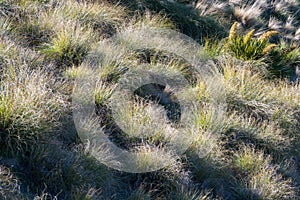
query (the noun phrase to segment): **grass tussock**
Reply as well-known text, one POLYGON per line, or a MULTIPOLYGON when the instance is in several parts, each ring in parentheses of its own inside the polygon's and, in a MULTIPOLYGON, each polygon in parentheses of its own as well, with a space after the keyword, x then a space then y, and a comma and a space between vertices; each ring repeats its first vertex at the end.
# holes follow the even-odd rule
POLYGON ((81 33, 80 35, 80 30, 76 29, 76 28, 76 24, 73 24, 75 27, 74 29, 67 29, 60 31, 62 32, 57 33, 57 35, 50 43, 45 45, 43 48, 42 52, 50 58, 56 61, 57 65, 68 66, 75 65, 79 65, 87 54, 89 50, 90 46, 90 37, 92 37, 91 32, 86 32, 86 34, 84 38, 81 33))
POLYGON ((43 135, 42 133, 50 130, 56 127, 59 123, 58 119, 64 108, 64 97, 58 93, 53 95, 53 88, 49 88, 48 84, 52 82, 51 78, 52 77, 41 72, 27 70, 25 65, 23 69, 14 69, 13 66, 9 66, 6 76, 1 81, 1 130, 5 132, 1 134, 1 147, 12 153, 16 153, 16 151, 25 147, 26 147, 28 142, 34 142, 35 139, 43 135))
POLYGON ((246 147, 236 158, 234 162, 236 167, 243 173, 247 174, 246 176, 246 180, 242 180, 245 185, 244 191, 245 198, 256 199, 256 198, 267 199, 295 199, 295 192, 291 184, 291 180, 287 179, 284 179, 282 175, 278 174, 277 169, 278 167, 271 165, 271 157, 266 157, 262 152, 258 152, 253 149, 246 147))

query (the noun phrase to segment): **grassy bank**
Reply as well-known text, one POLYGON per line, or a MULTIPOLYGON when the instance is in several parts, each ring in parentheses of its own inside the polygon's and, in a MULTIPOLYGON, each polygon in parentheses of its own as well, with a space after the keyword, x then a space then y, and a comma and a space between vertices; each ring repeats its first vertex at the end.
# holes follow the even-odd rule
MULTIPOLYGON (((300 170, 300 73, 300 25, 300 2, 295 0, 265 1, 210 1, 98 0, 0 0, 0 199, 181 199, 299 199, 300 170), (76 78, 85 76, 88 72, 85 68, 98 65, 100 69, 99 78, 94 92, 96 109, 97 123, 103 127, 111 140, 120 148, 141 150, 145 156, 140 162, 141 166, 151 165, 153 160, 147 156, 153 146, 162 146, 173 138, 180 116, 178 99, 195 102, 194 112, 188 116, 190 125, 183 130, 191 134, 191 145, 183 155, 162 151, 159 155, 167 160, 168 164, 165 168, 149 173, 126 173, 108 167, 91 155, 91 151, 98 151, 97 146, 89 146, 78 136, 72 116, 72 93, 76 88, 76 78), (120 53, 107 43, 116 34, 139 29, 167 28, 178 31, 190 37, 203 47, 205 60, 211 69, 217 69, 217 79, 213 81, 222 88, 227 108, 222 114, 216 114, 218 109, 214 103, 211 88, 193 69, 186 60, 174 54, 153 49, 135 49, 125 50, 120 53), (112 116, 111 99, 120 79, 131 69, 135 69, 145 63, 149 69, 163 71, 167 74, 181 73, 189 82, 187 90, 176 99, 168 88, 152 85, 140 88, 128 103, 123 105, 112 116), (105 51, 114 57, 103 62, 92 54, 105 51), (145 135, 145 140, 140 140, 138 133, 145 135), (125 135, 121 128, 130 131, 125 135), (122 123, 117 125, 113 117, 122 123), (153 93, 158 94, 151 99, 153 93)), ((130 46, 130 40, 122 43, 126 47, 130 46)), ((105 160, 107 154, 103 151, 101 155, 105 160)))

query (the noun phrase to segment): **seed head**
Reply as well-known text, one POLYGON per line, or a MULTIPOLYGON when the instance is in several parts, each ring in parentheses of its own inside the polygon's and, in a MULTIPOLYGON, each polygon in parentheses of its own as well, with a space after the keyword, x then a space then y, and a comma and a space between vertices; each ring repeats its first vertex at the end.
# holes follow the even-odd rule
POLYGON ((229 39, 232 39, 236 37, 237 28, 238 22, 233 22, 235 23, 231 26, 229 34, 229 39))
POLYGON ((266 32, 260 36, 258 40, 262 42, 265 41, 269 40, 271 36, 278 34, 278 32, 276 31, 268 31, 266 32))
POLYGON ((253 29, 247 33, 244 37, 244 41, 243 39, 245 45, 246 44, 252 39, 250 38, 252 38, 255 31, 255 29, 253 29))
POLYGON ((268 53, 278 45, 275 44, 271 44, 269 45, 263 49, 263 53, 264 55, 268 53))

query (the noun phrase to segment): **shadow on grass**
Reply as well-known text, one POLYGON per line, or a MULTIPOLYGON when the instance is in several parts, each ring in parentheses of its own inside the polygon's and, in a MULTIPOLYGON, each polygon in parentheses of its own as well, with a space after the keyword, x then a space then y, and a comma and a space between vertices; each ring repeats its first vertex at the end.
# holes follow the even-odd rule
POLYGON ((162 1, 154 0, 143 0, 139 1, 135 0, 134 1, 128 0, 121 1, 112 0, 108 0, 109 2, 114 3, 120 3, 121 5, 126 7, 134 13, 137 12, 143 13, 146 11, 150 11, 153 13, 166 15, 168 17, 174 22, 179 30, 183 33, 189 36, 204 45, 205 38, 222 38, 226 36, 225 28, 215 20, 211 17, 207 16, 200 16, 197 12, 193 7, 180 3, 166 0, 162 1))

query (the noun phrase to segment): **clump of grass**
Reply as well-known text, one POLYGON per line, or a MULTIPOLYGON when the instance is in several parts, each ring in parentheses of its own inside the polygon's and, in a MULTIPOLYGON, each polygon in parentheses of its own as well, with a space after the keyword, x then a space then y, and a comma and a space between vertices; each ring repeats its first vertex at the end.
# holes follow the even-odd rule
POLYGON ((74 79, 79 78, 85 75, 85 69, 79 66, 80 67, 76 67, 75 65, 72 65, 72 67, 67 68, 65 72, 64 73, 64 77, 65 77, 70 80, 76 80, 74 79))
POLYGON ((33 200, 50 200, 48 199, 53 200, 57 200, 57 196, 54 195, 54 196, 44 191, 40 194, 35 196, 33 200))
POLYGON ((173 191, 175 192, 171 193, 169 198, 171 199, 178 200, 208 200, 213 199, 209 192, 205 191, 200 192, 189 189, 191 190, 189 190, 182 187, 181 189, 178 189, 178 191, 173 191))
POLYGON ((127 12, 125 8, 117 5, 113 5, 106 3, 92 2, 94 3, 88 2, 81 2, 69 0, 60 5, 55 11, 65 19, 79 22, 83 26, 88 26, 97 33, 95 34, 102 38, 106 36, 110 36, 115 33, 117 28, 123 23, 127 16, 127 12))
POLYGON ((136 102, 132 103, 133 102, 128 102, 121 104, 116 105, 114 109, 115 111, 114 115, 114 119, 118 122, 122 130, 126 132, 129 136, 134 137, 143 137, 148 138, 146 137, 152 138, 150 142, 169 140, 171 136, 174 137, 175 129, 170 126, 164 113, 161 107, 160 107, 146 103, 140 100, 136 102), (153 128, 153 123, 155 125, 153 128))
POLYGON ((262 100, 269 87, 267 83, 261 77, 259 72, 254 72, 250 70, 252 66, 247 64, 242 63, 234 58, 219 58, 220 64, 223 70, 224 78, 224 83, 228 86, 227 90, 228 98, 232 95, 229 94, 232 93, 237 94, 234 96, 239 96, 247 100, 254 100, 258 101, 262 100), (260 87, 262 84, 266 86, 265 88, 260 87))
POLYGON ((96 105, 107 105, 108 103, 109 98, 111 97, 116 86, 109 86, 106 84, 102 82, 99 82, 96 87, 95 92, 95 101, 96 105))
POLYGON ((290 179, 284 179, 282 175, 278 171, 278 167, 271 164, 271 157, 266 157, 262 152, 256 151, 250 147, 245 147, 236 156, 234 162, 235 167, 241 172, 247 176, 241 180, 245 185, 242 191, 236 191, 239 193, 238 196, 242 196, 245 198, 254 199, 258 198, 265 199, 294 199, 296 194, 295 192, 295 188, 292 187, 292 183, 290 179))
POLYGON ((264 167, 266 167, 270 162, 270 157, 265 158, 263 153, 261 152, 256 152, 255 149, 249 147, 241 150, 241 152, 237 155, 235 161, 234 159, 235 165, 239 170, 244 171, 251 174, 256 173, 256 172, 264 167))
MULTIPOLYGON (((194 152, 201 158, 208 156, 212 153, 213 154, 218 152, 219 144, 219 134, 227 129, 227 122, 225 118, 225 113, 218 110, 217 106, 211 103, 201 102, 199 107, 195 108, 191 118, 190 125, 191 126, 190 131, 192 131, 194 136, 193 141, 189 149, 194 152)), ((202 95, 207 95, 207 92, 202 95)), ((204 101, 206 100, 201 100, 204 101)))
POLYGON ((223 144, 219 141, 217 141, 216 146, 208 155, 202 158, 200 157, 192 151, 187 152, 188 165, 193 183, 201 185, 201 189, 209 190, 215 196, 224 196, 224 191, 229 191, 230 184, 231 180, 230 176, 233 176, 232 171, 228 167, 228 158, 226 155, 226 150, 222 148, 223 144))
POLYGON ((58 125, 58 120, 65 104, 63 95, 58 93, 54 94, 55 85, 53 83, 53 77, 41 71, 35 71, 28 69, 27 65, 19 66, 9 65, 5 71, 5 77, 1 80, 0 97, 0 113, 1 147, 1 151, 11 154, 24 151, 30 144, 35 142, 37 138, 43 137, 43 133, 52 129, 58 125), (50 83, 53 88, 48 88, 50 83))
POLYGON ((293 148, 292 141, 294 140, 294 136, 288 136, 284 133, 284 129, 280 127, 279 123, 275 120, 271 122, 265 121, 260 122, 260 121, 253 117, 252 117, 233 115, 232 117, 231 130, 236 130, 230 133, 235 136, 235 140, 228 141, 229 144, 235 146, 240 143, 252 144, 262 149, 264 149, 276 159, 280 160, 288 158, 288 156, 292 154, 293 148))
POLYGON ((76 192, 75 190, 73 193, 72 198, 76 200, 80 200, 82 199, 87 200, 101 198, 101 191, 99 189, 91 188, 90 188, 87 190, 83 188, 78 188, 76 192))
POLYGON ((149 200, 151 199, 151 195, 146 192, 142 187, 141 187, 137 189, 133 192, 132 193, 128 199, 131 200, 149 200))
POLYGON ((255 24, 255 20, 258 18, 259 18, 263 11, 262 6, 262 4, 258 1, 250 5, 244 5, 241 7, 234 7, 234 11, 233 13, 236 18, 237 19, 242 22, 243 25, 249 27, 249 26, 253 26, 255 24))
MULTIPOLYGON (((169 165, 159 170, 145 174, 141 174, 136 178, 141 179, 140 183, 150 196, 154 198, 171 198, 175 191, 181 193, 176 189, 189 185, 190 181, 190 176, 189 171, 184 168, 184 164, 178 155, 174 155, 166 159, 169 165), (151 184, 156 182, 156 185, 151 184)), ((157 160, 157 158, 154 159, 157 160)))
POLYGON ((141 15, 136 15, 130 22, 130 26, 127 25, 129 24, 123 24, 124 27, 122 28, 126 29, 145 28, 143 27, 154 28, 167 28, 174 29, 176 28, 174 23, 166 16, 161 14, 153 14, 150 12, 146 12, 145 14, 141 15))
POLYGON ((290 41, 297 41, 299 36, 298 37, 297 31, 299 16, 297 15, 299 4, 295 1, 290 1, 288 2, 284 0, 272 1, 249 1, 245 2, 244 1, 233 1, 226 2, 222 1, 214 1, 213 3, 210 1, 200 2, 196 2, 196 8, 200 11, 201 15, 208 16, 214 16, 227 29, 229 29, 234 20, 239 22, 239 28, 246 30, 255 29, 259 32, 263 32, 267 29, 275 30, 278 31, 283 38, 290 41))
MULTIPOLYGON (((51 43, 44 45, 42 52, 43 53, 52 59, 56 61, 58 65, 66 66, 79 65, 83 60, 87 54, 90 48, 90 40, 92 36, 91 32, 88 30, 85 32, 83 28, 78 25, 74 24, 74 28, 68 29, 69 28, 64 29, 57 33, 57 34, 53 39, 51 43)), ((73 25, 69 25, 69 27, 73 25)))
MULTIPOLYGON (((225 85, 227 85, 227 93, 229 98, 231 93, 235 94, 236 98, 240 97, 246 100, 253 101, 253 100, 262 102, 267 104, 272 103, 278 103, 285 104, 290 106, 294 106, 299 97, 297 92, 292 92, 299 86, 289 86, 285 81, 281 81, 277 83, 272 82, 265 80, 259 71, 255 72, 252 64, 243 63, 233 58, 219 58, 220 64, 223 70, 225 85), (265 87, 260 87, 262 85, 265 87), (276 99, 276 101, 273 100, 276 99)), ((260 67, 264 67, 262 64, 260 67)))
POLYGON ((129 6, 128 7, 133 10, 139 10, 143 12, 148 10, 152 13, 156 14, 161 13, 167 16, 170 20, 176 24, 176 28, 180 30, 185 34, 193 38, 198 41, 203 41, 206 36, 214 35, 220 37, 224 36, 224 30, 222 26, 216 21, 212 18, 207 16, 199 16, 197 10, 190 6, 185 5, 174 1, 165 1, 161 2, 157 1, 148 1, 142 0, 144 1, 130 1, 132 2, 125 1, 124 4, 129 6))
POLYGON ((214 1, 214 3, 212 3, 208 1, 197 1, 196 4, 194 3, 195 8, 198 10, 199 10, 201 16, 213 16, 215 17, 219 20, 225 23, 227 23, 226 20, 221 19, 229 16, 232 12, 231 8, 226 2, 214 1))
POLYGON ((222 41, 218 41, 215 37, 215 39, 207 39, 205 40, 205 44, 204 48, 206 52, 207 52, 210 57, 214 58, 220 55, 224 52, 224 50, 223 46, 222 41))
POLYGON ((18 39, 21 44, 25 46, 34 47, 34 48, 39 46, 43 43, 48 41, 50 37, 53 33, 53 31, 47 27, 43 26, 39 23, 39 19, 42 14, 44 10, 38 3, 31 1, 21 1, 17 3, 13 4, 12 2, 6 1, 7 4, 11 6, 11 8, 15 14, 13 16, 9 8, 7 14, 5 14, 6 11, 5 6, 2 13, 5 20, 10 22, 10 26, 6 29, 13 37, 18 39))
POLYGON ((298 111, 299 93, 294 91, 298 86, 292 86, 285 81, 279 81, 276 83, 264 79, 260 74, 260 72, 256 72, 252 69, 253 65, 245 64, 232 58, 223 60, 222 58, 218 58, 223 69, 224 81, 226 92, 227 105, 231 114, 232 113, 236 112, 233 121, 229 123, 235 131, 231 132, 237 140, 229 140, 231 141, 229 146, 241 142, 253 144, 260 148, 267 150, 269 154, 276 158, 280 157, 285 159, 286 157, 294 147, 295 132, 294 126, 296 118, 293 117, 293 113, 298 111))
POLYGON ((40 144, 35 145, 29 153, 20 157, 20 164, 27 169, 21 172, 21 177, 26 177, 26 182, 28 189, 37 195, 36 198, 43 197, 48 197, 66 199, 81 199, 85 197, 87 199, 97 199, 101 197, 101 193, 105 191, 107 195, 116 192, 104 187, 114 183, 114 178, 108 168, 100 163, 92 156, 84 153, 82 147, 77 146, 76 149, 70 150, 63 149, 62 145, 55 141, 52 143, 48 141, 48 143, 40 144), (38 184, 42 182, 44 184, 38 184))
POLYGON ((23 26, 18 26, 18 28, 13 31, 18 32, 20 32, 18 34, 24 42, 30 46, 34 47, 38 47, 44 43, 49 41, 50 40, 50 36, 54 34, 53 33, 51 30, 44 29, 37 24, 37 22, 35 22, 32 20, 33 21, 23 23, 23 26))

